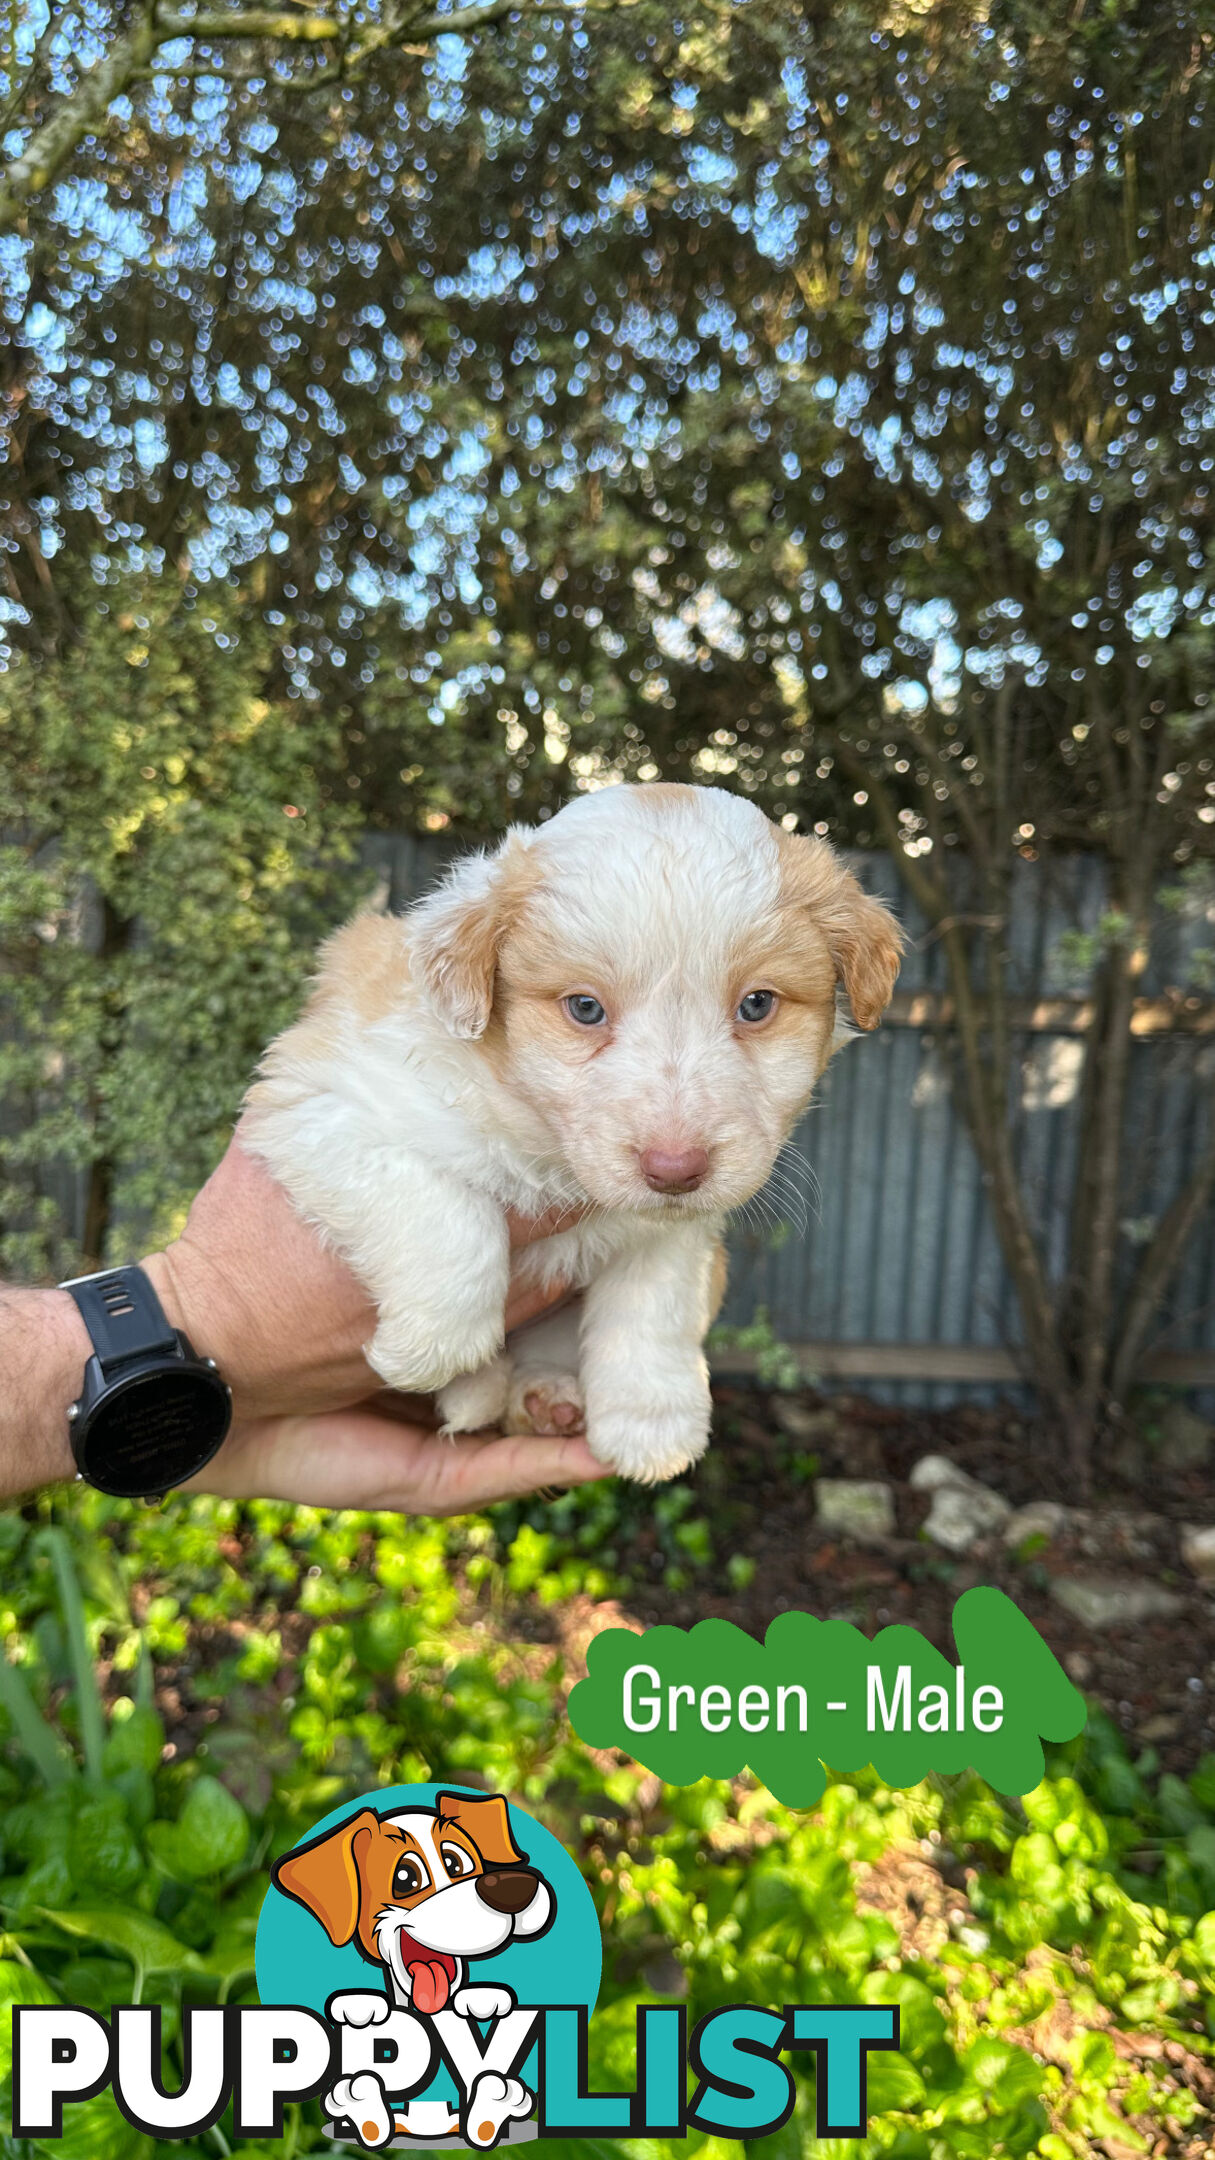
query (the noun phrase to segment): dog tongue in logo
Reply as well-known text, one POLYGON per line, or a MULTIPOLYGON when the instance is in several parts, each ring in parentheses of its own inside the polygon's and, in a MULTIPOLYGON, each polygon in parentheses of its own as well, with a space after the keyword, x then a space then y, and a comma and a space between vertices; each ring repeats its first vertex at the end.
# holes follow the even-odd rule
POLYGON ((419 1947, 415 1953, 411 1951, 405 1961, 410 1976, 413 2006, 424 2015, 434 2015, 446 2006, 455 1976, 455 1962, 449 1955, 419 1947))

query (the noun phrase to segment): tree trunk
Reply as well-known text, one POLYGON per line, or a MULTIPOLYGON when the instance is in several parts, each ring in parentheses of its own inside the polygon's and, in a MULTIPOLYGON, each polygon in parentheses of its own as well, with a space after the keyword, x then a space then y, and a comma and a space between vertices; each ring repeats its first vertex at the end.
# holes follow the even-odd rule
POLYGON ((96 961, 105 978, 99 1064, 89 1096, 93 1134, 100 1142, 89 1168, 82 1235, 85 1270, 95 1270, 104 1266, 110 1226, 116 1167, 106 1139, 106 1096, 100 1080, 114 1056, 120 1039, 125 1001, 124 987, 118 975, 118 964, 131 946, 135 924, 119 914, 108 897, 101 898, 101 936, 96 961))
MULTIPOLYGON (((942 938, 956 1009, 962 1086, 958 1098, 980 1162, 1001 1249, 1016 1289, 1026 1337, 1027 1376, 1048 1405, 1064 1434, 1073 1474, 1081 1490, 1088 1490, 1091 1461, 1092 1420, 1080 1398, 1061 1336, 1058 1303, 1026 1211, 1012 1149, 1003 1076, 997 1077, 982 1045, 982 1025, 972 983, 968 942, 959 926, 946 927, 942 938)), ((995 999, 1004 999, 1003 981, 993 979, 988 992, 995 999)))
POLYGON ((1193 1175, 1162 1216, 1140 1264, 1126 1306, 1109 1376, 1110 1407, 1115 1415, 1121 1411, 1147 1344, 1150 1330, 1187 1247, 1215 1191, 1215 1095, 1210 1104, 1211 1132, 1193 1175))
POLYGON ((1072 1282, 1067 1347, 1077 1375, 1080 1399, 1089 1420, 1096 1421, 1106 1394, 1113 1328, 1118 1225, 1122 1183, 1122 1155, 1132 1042, 1131 1025, 1136 989, 1142 974, 1147 947, 1147 926, 1136 922, 1127 938, 1120 940, 1104 958, 1086 1059, 1094 1077, 1082 1136, 1070 1259, 1072 1282))

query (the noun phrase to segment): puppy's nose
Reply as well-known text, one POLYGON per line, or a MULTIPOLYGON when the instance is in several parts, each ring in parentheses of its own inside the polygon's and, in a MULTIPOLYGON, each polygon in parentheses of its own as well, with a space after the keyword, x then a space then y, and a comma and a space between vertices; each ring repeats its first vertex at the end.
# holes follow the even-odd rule
POLYGON ((512 1868, 504 1871, 492 1871, 482 1874, 477 1880, 477 1894, 493 1911, 504 1914, 515 1914, 523 1910, 531 1903, 540 1880, 534 1871, 524 1868, 512 1868))
POLYGON ((640 1167, 648 1185, 656 1192, 675 1194, 695 1191, 703 1182, 709 1170, 709 1157, 703 1148, 677 1150, 651 1147, 640 1154, 640 1167))

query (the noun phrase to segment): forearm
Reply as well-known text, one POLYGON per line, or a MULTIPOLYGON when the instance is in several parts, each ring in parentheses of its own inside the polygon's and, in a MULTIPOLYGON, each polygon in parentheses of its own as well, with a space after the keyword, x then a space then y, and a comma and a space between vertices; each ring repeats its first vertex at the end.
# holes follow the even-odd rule
POLYGON ((0 1287, 0 1501, 75 1475, 69 1442, 68 1408, 78 1395, 90 1346, 84 1324, 70 1296, 57 1290, 0 1287))

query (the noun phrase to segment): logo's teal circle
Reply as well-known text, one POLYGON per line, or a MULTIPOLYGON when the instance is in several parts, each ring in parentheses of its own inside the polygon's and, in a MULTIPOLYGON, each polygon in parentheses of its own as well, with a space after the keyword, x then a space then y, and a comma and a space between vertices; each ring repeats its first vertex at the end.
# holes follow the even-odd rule
MULTIPOLYGON (((589 2014, 597 1999, 602 1967, 602 1938, 592 1897, 570 1854, 546 1828, 511 1802, 507 1804, 514 1842, 549 1884, 555 1903, 554 1921, 542 1937, 511 1942, 496 1956, 469 1961, 467 1984, 496 1983, 511 1988, 520 2004, 585 2006, 589 2014)), ((339 1990, 384 1989, 383 1968, 366 1960, 355 1945, 333 1946, 320 1922, 301 1905, 271 1885, 262 1904, 256 1936, 255 1965, 259 1998, 264 2005, 297 2005, 323 2014, 328 1999, 339 1990)), ((487 1797, 484 1791, 445 1782, 388 1786, 348 1801, 319 1820, 298 1844, 307 1844, 366 1807, 382 1815, 410 1808, 433 1808, 441 1792, 459 1792, 476 1801, 487 1797)), ((456 2087, 443 2066, 421 2098, 453 2100, 456 2087)), ((519 2073, 527 2083, 535 2067, 534 2051, 519 2073)))

